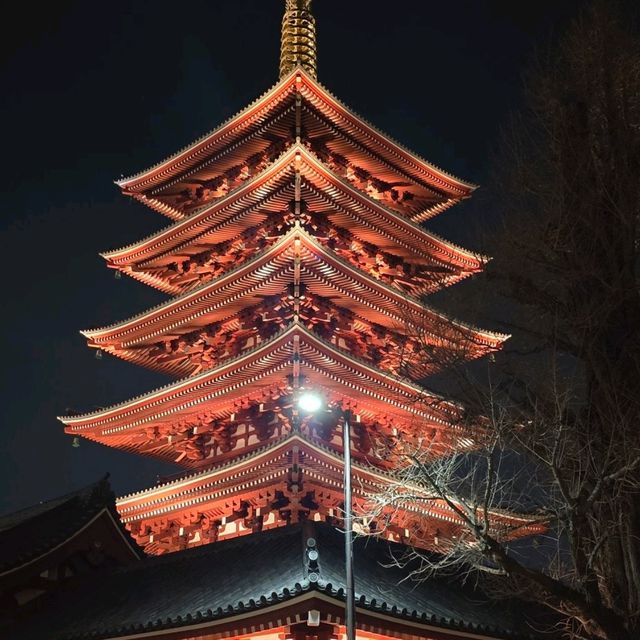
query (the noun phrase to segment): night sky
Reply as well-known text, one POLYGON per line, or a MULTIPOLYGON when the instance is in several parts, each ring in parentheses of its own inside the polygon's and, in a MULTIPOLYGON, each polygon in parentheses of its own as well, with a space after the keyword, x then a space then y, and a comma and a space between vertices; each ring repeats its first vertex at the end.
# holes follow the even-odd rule
MULTIPOLYGON (((2 314, 2 463, 0 467, 0 512, 16 509, 67 492, 97 479, 107 471, 118 495, 147 487, 161 474, 176 472, 178 468, 83 441, 77 449, 55 418, 70 409, 84 412, 127 399, 171 381, 166 378, 107 356, 98 361, 77 331, 119 321, 164 300, 166 296, 128 278, 116 280, 97 253, 126 245, 170 223, 168 219, 120 196, 112 180, 145 169, 216 126, 276 83, 283 0, 113 1, 107 3, 58 1, 40 9, 24 2, 2 26, 1 46, 3 211, 0 219, 3 269, 2 314)), ((482 184, 487 174, 487 161, 501 125, 521 101, 521 75, 528 59, 585 4, 577 0, 451 0, 441 3, 418 0, 314 0, 319 52, 319 80, 354 110, 432 162, 461 177, 482 184)), ((450 210, 429 226, 451 240, 474 248, 473 228, 485 218, 491 224, 491 212, 468 203, 450 210)))

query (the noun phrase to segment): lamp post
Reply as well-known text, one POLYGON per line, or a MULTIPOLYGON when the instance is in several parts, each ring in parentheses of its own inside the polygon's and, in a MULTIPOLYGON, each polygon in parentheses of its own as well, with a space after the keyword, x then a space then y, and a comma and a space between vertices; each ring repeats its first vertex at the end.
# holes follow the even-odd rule
POLYGON ((344 459, 344 507, 345 551, 346 597, 346 624, 347 640, 355 640, 354 576, 353 571, 353 536, 352 507, 351 478, 351 462, 350 411, 343 411, 343 437, 344 459))
MULTIPOLYGON (((355 640, 355 602, 353 564, 353 526, 351 480, 351 446, 350 429, 351 411, 340 411, 343 419, 344 477, 343 475, 344 497, 345 559, 346 607, 346 634, 347 640, 355 640)), ((306 392, 298 398, 298 408, 307 413, 314 413, 322 407, 323 403, 322 398, 317 394, 306 392)))

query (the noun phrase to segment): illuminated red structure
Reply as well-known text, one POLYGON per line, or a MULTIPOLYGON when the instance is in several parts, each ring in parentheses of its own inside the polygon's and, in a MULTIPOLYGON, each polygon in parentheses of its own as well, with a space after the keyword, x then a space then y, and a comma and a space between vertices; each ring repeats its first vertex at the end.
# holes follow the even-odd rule
MULTIPOLYGON (((473 437, 460 425, 461 407, 427 391, 418 382, 439 369, 453 351, 474 359, 499 348, 506 337, 460 323, 424 305, 422 298, 481 270, 486 259, 429 233, 421 224, 470 195, 475 187, 433 166, 365 122, 317 82, 313 19, 307 2, 289 1, 283 25, 281 79, 272 89, 214 131, 146 171, 118 182, 121 191, 171 219, 171 225, 135 244, 103 254, 108 266, 172 296, 168 301, 130 319, 84 333, 90 346, 131 362, 178 377, 178 381, 131 400, 90 414, 61 417, 67 432, 131 452, 153 456, 185 466, 187 475, 117 500, 118 513, 137 542, 154 555, 302 522, 340 523, 342 499, 342 410, 354 415, 354 500, 357 506, 386 482, 394 457, 376 455, 396 439, 427 441, 433 452, 442 455, 474 446, 473 437), (295 399, 303 388, 322 393, 329 409, 313 416, 298 415, 295 399)), ((428 511, 409 503, 381 526, 369 522, 370 529, 401 543, 420 542, 437 549, 438 539, 456 535, 460 523, 445 503, 432 500, 428 511)), ((495 513, 496 527, 526 536, 536 530, 534 522, 505 513, 495 513)))
MULTIPOLYGON (((424 304, 424 297, 482 270, 485 259, 429 233, 421 224, 470 195, 475 187, 442 171, 379 132, 336 99, 316 79, 315 28, 309 0, 285 0, 279 82, 254 103, 209 134, 149 170, 118 182, 122 192, 170 218, 169 226, 135 244, 103 254, 109 266, 171 296, 165 303, 108 327, 83 332, 92 348, 177 378, 172 384, 90 414, 61 417, 67 434, 182 465, 184 474, 116 501, 106 480, 0 519, 0 635, 14 639, 99 640, 352 640, 354 608, 357 640, 539 639, 540 612, 518 601, 495 602, 468 583, 448 575, 417 584, 407 581, 404 569, 383 566, 415 544, 435 554, 460 534, 462 525, 451 505, 409 486, 411 497, 395 510, 364 518, 368 497, 386 486, 399 460, 397 442, 427 446, 434 457, 475 448, 483 429, 465 427, 464 408, 426 390, 419 382, 462 357, 473 360, 499 349, 505 337, 458 322, 424 304), (345 477, 352 480, 356 525, 362 533, 345 552, 345 477), (324 407, 312 416, 297 409, 299 396, 308 389, 324 397, 324 407), (345 474, 343 436, 348 415, 353 458, 350 476, 345 474)), ((512 539, 541 531, 538 519, 493 510, 492 535, 512 539)))

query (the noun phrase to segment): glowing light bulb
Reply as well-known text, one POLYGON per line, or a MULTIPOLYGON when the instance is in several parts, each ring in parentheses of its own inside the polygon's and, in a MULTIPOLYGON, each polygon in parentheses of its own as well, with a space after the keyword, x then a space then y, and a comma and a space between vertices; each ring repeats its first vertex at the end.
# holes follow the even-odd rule
POLYGON ((313 413, 317 411, 321 408, 323 403, 322 398, 318 395, 314 393, 309 392, 305 392, 299 397, 298 404, 299 408, 303 411, 309 413, 313 413))

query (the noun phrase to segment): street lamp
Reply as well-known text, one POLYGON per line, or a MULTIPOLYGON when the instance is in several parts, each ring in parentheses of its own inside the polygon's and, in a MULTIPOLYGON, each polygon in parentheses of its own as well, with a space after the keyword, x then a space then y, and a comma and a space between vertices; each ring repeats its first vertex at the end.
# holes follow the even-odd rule
MULTIPOLYGON (((344 517, 345 539, 345 571, 346 593, 346 632, 347 640, 355 640, 355 610, 353 560, 353 534, 352 511, 351 475, 350 411, 341 410, 343 421, 344 474, 343 478, 344 492, 344 517)), ((324 403, 320 395, 310 392, 303 392, 298 399, 298 408, 305 413, 314 413, 321 409, 324 403)))

